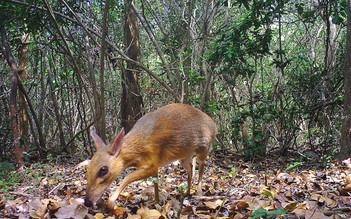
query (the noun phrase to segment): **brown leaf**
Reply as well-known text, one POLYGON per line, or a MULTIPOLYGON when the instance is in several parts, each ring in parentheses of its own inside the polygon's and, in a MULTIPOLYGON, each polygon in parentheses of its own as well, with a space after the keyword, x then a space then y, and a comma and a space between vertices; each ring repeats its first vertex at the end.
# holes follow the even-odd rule
POLYGON ((304 216, 306 213, 306 209, 298 208, 297 208, 291 212, 295 214, 298 216, 304 216))
POLYGON ((319 204, 315 201, 308 200, 307 202, 306 200, 306 209, 312 209, 317 208, 315 207, 319 204))
POLYGON ((47 206, 49 211, 53 213, 55 213, 60 207, 59 203, 55 200, 48 200, 47 206))
POLYGON ((203 203, 209 208, 214 210, 215 209, 223 204, 223 201, 221 200, 216 200, 215 202, 211 201, 207 201, 203 203))
POLYGON ((34 210, 38 209, 39 207, 43 205, 43 203, 41 202, 39 197, 37 197, 33 198, 30 202, 28 202, 29 209, 30 208, 34 210))
POLYGON ((186 206, 182 208, 182 212, 181 212, 183 215, 193 212, 193 207, 191 206, 186 206))
POLYGON ((4 196, 0 195, 0 210, 1 210, 5 208, 5 202, 6 200, 4 196))
POLYGON ((344 180, 346 184, 351 184, 351 174, 349 174, 345 176, 344 180))
POLYGON ((293 182, 294 182, 294 177, 291 175, 287 173, 283 172, 281 173, 279 173, 275 180, 275 181, 279 183, 281 182, 285 182, 289 184, 293 182))
POLYGON ((345 187, 340 186, 339 188, 338 186, 338 190, 341 196, 349 196, 350 195, 350 191, 345 190, 345 187))
POLYGON ((43 206, 40 206, 36 209, 38 210, 32 211, 28 214, 33 218, 39 219, 44 218, 47 209, 45 205, 41 205, 43 206))
POLYGON ((285 197, 289 198, 287 199, 292 199, 293 195, 291 191, 287 191, 285 194, 285 197))
POLYGON ((249 206, 249 204, 245 201, 239 200, 236 205, 239 211, 240 210, 244 210, 248 208, 249 206))
POLYGON ((88 212, 88 208, 81 204, 72 204, 60 208, 55 214, 56 217, 59 218, 67 218, 82 219, 86 216, 88 212))
POLYGON ((134 215, 128 214, 128 215, 127 219, 141 219, 141 216, 139 215, 134 215))
POLYGON ((310 197, 311 200, 320 202, 320 201, 322 197, 320 194, 314 193, 311 195, 311 199, 310 197))
POLYGON ((234 219, 238 219, 247 218, 245 216, 240 213, 236 214, 233 218, 234 219))
POLYGON ((330 208, 335 208, 337 205, 337 201, 334 200, 327 197, 324 197, 324 201, 327 207, 330 208))
POLYGON ((114 215, 120 218, 124 218, 127 214, 126 209, 125 207, 115 207, 114 211, 114 215))
POLYGON ((297 203, 295 202, 285 202, 281 204, 284 209, 290 212, 294 211, 296 209, 297 203))
POLYGON ((259 209, 268 207, 270 205, 270 201, 264 200, 255 199, 252 203, 249 203, 249 207, 247 209, 251 210, 252 211, 258 210, 259 209))
POLYGON ((201 214, 195 214, 199 217, 197 218, 206 219, 211 219, 211 216, 207 214, 203 214, 199 213, 201 214))
POLYGON ((343 189, 348 192, 351 192, 351 184, 347 184, 346 187, 345 185, 343 189))
POLYGON ((158 211, 154 209, 150 209, 152 210, 147 210, 143 213, 141 215, 141 219, 158 219, 163 218, 162 214, 158 211))
POLYGON ((44 216, 46 213, 47 208, 46 205, 43 204, 38 197, 36 197, 28 203, 29 211, 29 215, 34 218, 44 218, 44 216))
POLYGON ((331 219, 335 217, 332 216, 327 216, 323 214, 324 213, 320 211, 308 210, 307 210, 305 215, 305 219, 316 219, 314 218, 323 219, 331 219))

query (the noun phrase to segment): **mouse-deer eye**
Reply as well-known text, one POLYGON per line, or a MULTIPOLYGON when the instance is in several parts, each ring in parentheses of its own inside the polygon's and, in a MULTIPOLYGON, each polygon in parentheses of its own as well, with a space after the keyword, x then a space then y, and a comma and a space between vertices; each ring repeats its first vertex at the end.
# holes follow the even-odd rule
POLYGON ((106 166, 102 166, 104 167, 101 167, 98 173, 98 177, 100 177, 100 178, 105 176, 108 172, 108 167, 106 166))

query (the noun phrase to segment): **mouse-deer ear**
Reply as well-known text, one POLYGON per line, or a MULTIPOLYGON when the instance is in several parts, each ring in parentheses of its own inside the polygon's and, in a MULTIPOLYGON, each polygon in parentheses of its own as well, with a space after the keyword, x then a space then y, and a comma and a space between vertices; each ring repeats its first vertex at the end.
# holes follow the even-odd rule
POLYGON ((115 137, 108 150, 108 153, 113 156, 117 156, 120 150, 123 143, 124 138, 125 134, 124 128, 122 128, 119 134, 115 137))
POLYGON ((97 135, 95 131, 91 128, 90 131, 90 136, 92 137, 96 147, 97 151, 101 149, 102 147, 106 147, 106 145, 102 139, 97 135))

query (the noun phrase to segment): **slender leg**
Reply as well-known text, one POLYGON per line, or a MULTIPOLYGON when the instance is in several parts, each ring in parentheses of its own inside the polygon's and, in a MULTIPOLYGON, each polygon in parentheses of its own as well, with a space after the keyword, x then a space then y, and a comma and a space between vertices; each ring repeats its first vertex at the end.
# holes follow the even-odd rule
POLYGON ((158 170, 158 168, 156 167, 150 167, 146 168, 138 169, 133 172, 124 178, 121 184, 117 190, 109 197, 108 202, 108 207, 111 209, 113 209, 115 204, 115 201, 123 190, 129 183, 139 180, 147 178, 151 176, 157 176, 158 170))
POLYGON ((190 191, 192 183, 192 166, 191 159, 192 161, 192 156, 191 156, 187 158, 186 158, 182 160, 181 159, 181 164, 186 171, 187 171, 188 177, 188 189, 186 195, 187 196, 191 195, 190 194, 190 191))
POLYGON ((202 180, 204 169, 204 161, 200 161, 199 159, 199 177, 198 182, 197 195, 202 195, 202 180))
POLYGON ((158 175, 157 173, 156 178, 157 178, 155 182, 154 180, 155 197, 155 202, 158 203, 159 203, 160 200, 159 195, 159 190, 158 181, 159 177, 158 179, 158 175))
POLYGON ((199 166, 199 176, 197 190, 197 195, 202 195, 202 180, 204 171, 205 161, 208 155, 209 150, 207 150, 201 153, 196 155, 198 160, 199 166))

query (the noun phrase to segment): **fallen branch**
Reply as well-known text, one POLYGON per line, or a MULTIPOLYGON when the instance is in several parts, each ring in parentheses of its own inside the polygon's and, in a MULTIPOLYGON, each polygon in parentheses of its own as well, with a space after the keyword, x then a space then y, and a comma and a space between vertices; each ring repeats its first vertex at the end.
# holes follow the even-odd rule
POLYGON ((227 197, 225 196, 199 196, 195 195, 197 196, 192 196, 192 199, 202 200, 211 201, 211 200, 224 199, 227 197))

